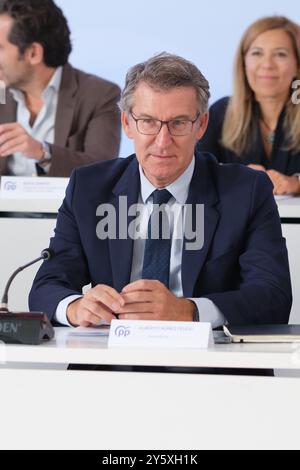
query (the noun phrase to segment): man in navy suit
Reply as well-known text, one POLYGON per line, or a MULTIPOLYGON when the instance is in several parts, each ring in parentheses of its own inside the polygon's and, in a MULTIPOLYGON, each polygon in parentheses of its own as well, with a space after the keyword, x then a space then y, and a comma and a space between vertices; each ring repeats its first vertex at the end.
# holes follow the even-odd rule
POLYGON ((287 323, 292 302, 287 252, 271 183, 266 175, 238 165, 220 165, 211 154, 195 154, 195 145, 205 132, 208 120, 209 85, 197 67, 182 58, 167 54, 161 54, 129 70, 121 101, 123 127, 128 137, 134 140, 136 154, 131 157, 80 168, 73 172, 64 202, 59 212, 55 235, 50 244, 56 256, 41 267, 34 282, 30 296, 30 310, 47 312, 51 320, 70 326, 90 326, 115 319, 173 320, 178 321, 208 321, 216 328, 226 323, 238 325, 249 324, 287 323), (149 226, 155 206, 155 198, 163 192, 169 193, 160 222, 167 213, 170 232, 169 240, 160 245, 161 257, 154 253, 158 246, 149 241, 149 226), (187 243, 188 208, 192 208, 192 221, 195 243, 187 243), (82 288, 90 283, 92 287, 86 294, 82 295, 82 288), (160 270, 165 271, 165 281, 160 281, 160 270), (137 203, 139 208, 135 215, 132 209, 137 203), (150 247, 156 262, 152 263, 150 247))

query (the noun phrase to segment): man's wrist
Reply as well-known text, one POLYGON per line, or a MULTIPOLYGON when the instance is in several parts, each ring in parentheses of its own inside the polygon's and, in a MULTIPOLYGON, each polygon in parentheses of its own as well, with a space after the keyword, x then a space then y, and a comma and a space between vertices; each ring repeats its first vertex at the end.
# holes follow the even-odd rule
POLYGON ((199 322, 200 321, 199 314, 197 306, 193 301, 189 299, 185 299, 186 307, 185 311, 186 315, 187 321, 199 322))
POLYGON ((45 165, 50 164, 52 158, 50 146, 47 142, 43 142, 41 143, 42 147, 42 157, 38 162, 39 165, 45 165))
POLYGON ((42 161, 44 158, 44 149, 43 144, 42 142, 38 142, 39 146, 39 148, 38 152, 35 156, 36 160, 38 161, 42 161))
POLYGON ((293 175, 296 179, 297 178, 298 187, 297 188, 295 191, 295 194, 299 194, 300 192, 300 174, 298 173, 297 173, 293 175))
POLYGON ((191 321, 196 322, 200 322, 199 310, 198 309, 197 305, 192 301, 191 301, 193 305, 194 308, 193 313, 193 320, 191 321))
POLYGON ((66 316, 68 321, 72 327, 78 327, 76 311, 77 311, 77 305, 81 300, 81 298, 80 298, 69 304, 68 308, 67 309, 66 316))

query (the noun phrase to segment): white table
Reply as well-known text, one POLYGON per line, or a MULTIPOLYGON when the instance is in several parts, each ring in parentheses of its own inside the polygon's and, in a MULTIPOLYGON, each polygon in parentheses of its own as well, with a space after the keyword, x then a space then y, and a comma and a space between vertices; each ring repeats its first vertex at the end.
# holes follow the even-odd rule
POLYGON ((67 328, 58 328, 54 340, 39 346, 25 346, 9 345, 0 347, 0 361, 7 362, 0 367, 0 403, 5 403, 1 410, 0 449, 153 449, 300 449, 298 426, 300 419, 300 378, 255 377, 222 375, 181 374, 179 369, 174 374, 70 371, 57 370, 69 363, 86 364, 184 367, 283 368, 293 372, 300 369, 300 346, 286 345, 217 345, 208 350, 107 350, 107 337, 74 337, 74 331, 67 328))
POLYGON ((281 219, 300 219, 300 197, 295 197, 297 198, 290 197, 292 198, 285 198, 281 200, 277 200, 277 204, 279 209, 279 212, 281 219))
MULTIPOLYGON (((209 449, 300 449, 299 431, 300 413, 299 401, 300 391, 300 380, 291 379, 215 376, 119 373, 95 372, 23 371, 0 370, 0 398, 1 408, 0 449, 102 449, 113 454, 113 450, 152 449, 176 449, 180 450, 209 449)), ((203 462, 200 454, 197 463, 203 462)))
POLYGON ((144 349, 132 350, 107 349, 107 337, 74 336, 74 330, 67 328, 55 328, 55 340, 38 346, 0 345, 0 360, 7 368, 17 363, 20 368, 29 364, 42 366, 46 365, 54 368, 58 365, 77 364, 107 365, 156 367, 160 366, 173 367, 193 367, 261 369, 285 369, 291 371, 300 371, 300 344, 235 344, 217 345, 207 350, 182 350, 178 349, 172 350, 150 350, 144 349))

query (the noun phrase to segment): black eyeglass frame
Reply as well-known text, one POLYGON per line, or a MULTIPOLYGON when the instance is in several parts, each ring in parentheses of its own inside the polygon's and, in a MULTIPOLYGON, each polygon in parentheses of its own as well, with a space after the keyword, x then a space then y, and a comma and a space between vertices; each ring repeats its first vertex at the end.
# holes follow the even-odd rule
POLYGON ((160 128, 157 132, 149 134, 147 133, 141 132, 139 128, 139 122, 142 121, 146 120, 148 118, 137 118, 131 110, 130 114, 134 121, 135 121, 137 130, 140 134, 145 135, 152 136, 159 135, 164 125, 167 125, 168 130, 170 134, 174 137, 179 137, 188 135, 192 133, 193 129, 194 126, 202 114, 199 112, 194 120, 184 119, 173 119, 168 121, 164 121, 157 119, 152 118, 154 119, 152 120, 160 123, 160 128), (170 129, 169 124, 175 121, 181 121, 186 122, 191 124, 191 131, 185 134, 174 134, 170 129))

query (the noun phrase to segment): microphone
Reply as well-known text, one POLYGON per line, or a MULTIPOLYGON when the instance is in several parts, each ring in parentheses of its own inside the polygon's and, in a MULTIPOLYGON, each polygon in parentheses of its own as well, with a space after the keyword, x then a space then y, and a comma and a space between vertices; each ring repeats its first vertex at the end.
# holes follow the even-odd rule
POLYGON ((54 257, 54 252, 50 249, 45 249, 42 252, 40 257, 17 269, 8 280, 2 299, 0 306, 0 341, 10 344, 23 344, 34 345, 41 344, 43 341, 52 339, 54 336, 54 330, 46 314, 34 312, 16 313, 9 312, 8 305, 8 293, 12 283, 17 275, 24 270, 42 260, 47 261, 54 257))
POLYGON ((35 264, 42 260, 46 260, 45 261, 49 260, 53 257, 54 253, 53 251, 49 249, 44 249, 46 250, 43 250, 40 257, 25 265, 17 269, 8 280, 0 306, 0 313, 7 312, 8 312, 8 293, 11 285, 16 276, 21 272, 27 268, 30 267, 35 264))

